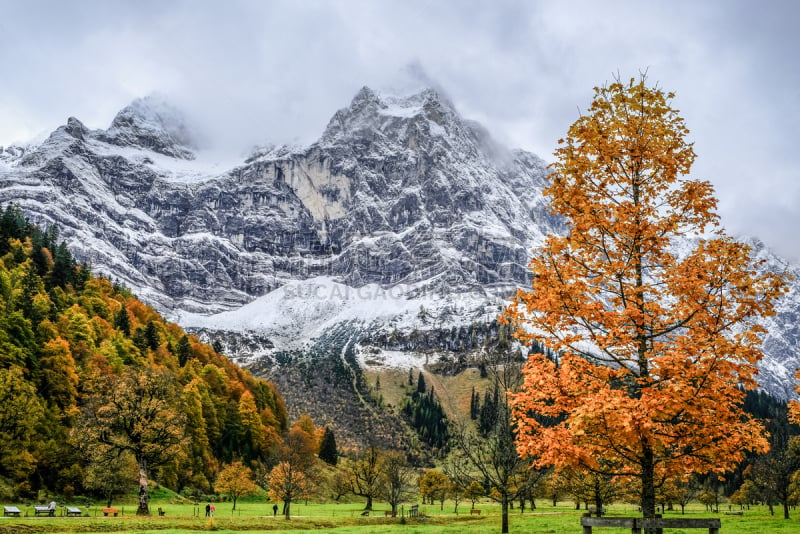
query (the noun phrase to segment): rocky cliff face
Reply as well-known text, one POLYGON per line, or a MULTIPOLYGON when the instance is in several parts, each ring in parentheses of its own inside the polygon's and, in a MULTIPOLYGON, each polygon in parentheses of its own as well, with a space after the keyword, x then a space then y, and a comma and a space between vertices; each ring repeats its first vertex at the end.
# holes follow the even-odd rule
MULTIPOLYGON (((382 95, 364 87, 347 107, 336 112, 318 142, 304 148, 264 148, 227 167, 207 161, 196 148, 190 130, 175 109, 154 99, 138 100, 120 112, 107 130, 91 130, 72 117, 39 146, 0 148, 0 203, 17 202, 32 220, 46 225, 56 223, 76 256, 91 262, 95 271, 120 281, 185 326, 229 332, 224 341, 239 358, 273 357, 276 351, 309 347, 325 332, 347 323, 354 339, 387 338, 414 339, 414 332, 440 332, 431 339, 449 338, 442 333, 467 331, 466 326, 493 321, 504 298, 516 287, 528 285, 527 261, 547 233, 564 231, 560 221, 549 213, 541 193, 547 172, 544 162, 533 154, 500 147, 479 124, 463 119, 444 95, 430 89, 403 97, 382 95)), ((791 375, 798 364, 796 318, 800 297, 795 289, 782 303, 779 315, 769 320, 761 384, 780 397, 791 395, 791 375)), ((774 269, 786 267, 779 259, 760 249, 774 269)))
POLYGON ((237 307, 294 280, 328 275, 350 286, 413 284, 440 292, 478 288, 504 290, 526 281, 526 265, 530 250, 553 225, 539 194, 546 174, 543 162, 531 154, 500 150, 480 127, 462 119, 444 98, 430 90, 405 99, 385 99, 365 87, 347 108, 337 112, 319 142, 304 150, 277 149, 256 154, 239 166, 215 175, 192 170, 189 135, 176 117, 145 101, 138 101, 118 114, 108 131, 89 131, 74 117, 53 133, 45 143, 5 169, 1 201, 17 201, 37 221, 58 223, 80 256, 90 260, 98 272, 106 272, 149 296, 167 310, 220 311, 237 307))

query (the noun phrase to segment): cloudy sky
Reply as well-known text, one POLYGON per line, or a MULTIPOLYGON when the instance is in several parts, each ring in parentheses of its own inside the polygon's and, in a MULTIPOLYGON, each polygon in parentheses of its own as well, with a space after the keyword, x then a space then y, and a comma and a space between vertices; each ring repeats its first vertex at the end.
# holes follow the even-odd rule
POLYGON ((117 111, 135 98, 159 92, 184 109, 215 144, 240 151, 256 143, 308 143, 316 139, 335 110, 346 105, 363 84, 378 88, 406 86, 408 65, 418 66, 444 89, 461 113, 486 125, 496 138, 511 146, 529 149, 550 162, 555 143, 592 99, 592 87, 610 80, 616 72, 626 79, 646 69, 650 80, 678 94, 674 103, 685 118, 699 156, 692 175, 714 182, 725 227, 732 233, 757 235, 780 254, 800 261, 800 152, 798 130, 800 123, 800 2, 792 0, 550 1, 395 0, 290 0, 80 1, 0 0, 0 146, 29 139, 50 131, 74 115, 92 128, 106 128, 117 111))

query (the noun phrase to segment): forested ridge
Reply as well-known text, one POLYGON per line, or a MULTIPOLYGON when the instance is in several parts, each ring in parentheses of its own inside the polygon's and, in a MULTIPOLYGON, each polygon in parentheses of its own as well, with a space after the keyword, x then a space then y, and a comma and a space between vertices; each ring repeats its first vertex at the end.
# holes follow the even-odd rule
POLYGON ((0 438, 0 495, 6 499, 32 498, 47 492, 68 496, 98 494, 108 498, 109 491, 135 486, 143 474, 177 491, 209 493, 222 465, 240 460, 255 470, 266 469, 274 463, 275 450, 288 426, 285 405, 274 384, 253 377, 212 348, 167 321, 124 288, 103 277, 93 276, 88 265, 78 265, 53 226, 43 229, 29 223, 16 206, 6 206, 0 215, 0 438), (108 479, 113 476, 123 476, 123 482, 108 479))

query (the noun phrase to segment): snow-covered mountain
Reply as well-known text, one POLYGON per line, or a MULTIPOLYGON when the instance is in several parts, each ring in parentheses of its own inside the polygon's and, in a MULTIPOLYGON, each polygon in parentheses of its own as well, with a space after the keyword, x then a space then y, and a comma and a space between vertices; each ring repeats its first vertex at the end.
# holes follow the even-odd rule
MULTIPOLYGON (((107 130, 90 130, 73 117, 37 146, 0 148, 0 203, 16 202, 34 222, 55 224, 77 257, 91 261, 94 271, 119 280, 181 324, 207 333, 224 331, 234 357, 271 357, 276 351, 303 350, 344 325, 363 339, 422 331, 457 332, 493 321, 506 296, 516 287, 529 285, 528 258, 548 233, 564 231, 560 221, 549 213, 541 192, 547 172, 545 163, 535 155, 499 146, 481 126, 463 118, 442 93, 429 88, 406 96, 381 94, 364 87, 347 107, 336 112, 318 141, 304 148, 268 147, 236 162, 211 161, 196 146, 191 129, 173 107, 153 98, 138 100, 120 112, 107 130)), ((793 370, 800 365, 797 322, 800 294, 794 286, 774 318, 769 319, 761 382, 767 390, 784 398, 791 395, 793 370)), ((759 246, 758 251, 772 268, 799 271, 759 246)))

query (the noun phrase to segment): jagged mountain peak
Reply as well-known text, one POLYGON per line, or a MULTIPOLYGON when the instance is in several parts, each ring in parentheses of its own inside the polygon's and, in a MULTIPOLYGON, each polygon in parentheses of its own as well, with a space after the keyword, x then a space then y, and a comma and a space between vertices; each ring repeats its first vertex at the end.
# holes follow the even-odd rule
POLYGON ((413 93, 399 94, 375 90, 366 86, 361 88, 348 107, 338 110, 329 123, 319 142, 323 147, 346 143, 358 150, 362 148, 381 146, 380 151, 397 153, 406 151, 431 153, 443 150, 455 152, 473 159, 486 159, 498 162, 511 160, 510 152, 496 143, 484 127, 463 117, 442 90, 434 87, 416 88, 413 93))
POLYGON ((193 159, 192 149, 197 147, 185 115, 175 106, 162 97, 155 95, 146 97, 137 99, 117 113, 108 129, 98 134, 100 140, 120 146, 134 146, 148 149, 161 154, 182 159, 193 159))
POLYGON ((69 117, 65 126, 65 130, 68 134, 77 139, 85 140, 85 137, 91 132, 81 121, 74 117, 69 117))

